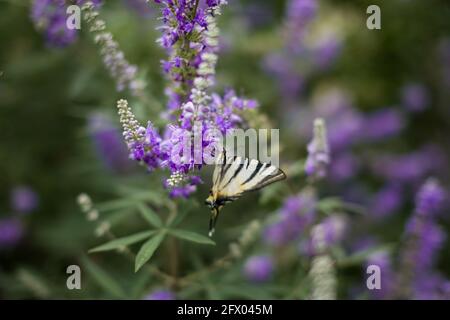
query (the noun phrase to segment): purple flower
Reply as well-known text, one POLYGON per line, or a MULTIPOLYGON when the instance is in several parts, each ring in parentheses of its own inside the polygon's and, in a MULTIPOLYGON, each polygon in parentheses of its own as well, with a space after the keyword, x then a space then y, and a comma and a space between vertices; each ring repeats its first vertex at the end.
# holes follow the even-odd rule
POLYGON ((75 0, 75 4, 79 5, 80 6, 88 2, 92 2, 95 7, 99 7, 102 3, 102 0, 75 0))
POLYGON ((165 289, 158 289, 149 294, 145 297, 144 296, 144 300, 176 300, 176 298, 173 292, 170 291, 165 289))
POLYGON ((31 9, 31 17, 34 23, 39 30, 43 30, 45 33, 47 43, 51 46, 60 47, 66 46, 74 42, 77 34, 75 29, 68 29, 66 25, 67 14, 66 13, 66 5, 64 0, 34 0, 31 9))
POLYGON ((24 232, 22 223, 16 219, 9 218, 0 220, 0 248, 9 248, 14 246, 22 239, 24 232))
POLYGON ((407 239, 403 249, 402 256, 403 266, 410 269, 410 276, 405 279, 409 281, 409 288, 415 298, 432 299, 437 299, 440 290, 431 276, 434 273, 432 269, 434 265, 440 250, 443 246, 446 239, 446 233, 435 223, 435 214, 442 204, 444 198, 443 191, 435 180, 429 179, 419 191, 416 197, 416 207, 412 216, 409 220, 406 226, 406 233, 407 239))
POLYGON ((102 114, 98 113, 92 113, 88 120, 88 128, 96 150, 99 157, 108 168, 116 172, 125 172, 129 170, 131 163, 128 158, 127 148, 123 141, 119 128, 115 126, 109 118, 102 114))
POLYGON ((325 243, 329 246, 339 242, 344 238, 345 232, 347 228, 347 222, 343 216, 337 215, 333 215, 323 220, 321 224, 325 232, 325 243))
POLYGON ((276 246, 280 246, 285 245, 294 238, 290 235, 294 232, 291 231, 291 226, 282 220, 282 221, 277 222, 270 225, 264 230, 264 238, 265 242, 271 245, 276 246))
POLYGON ((375 112, 367 116, 364 126, 364 137, 371 140, 378 140, 390 137, 396 135, 401 132, 405 125, 405 121, 403 115, 391 108, 387 108, 375 112))
POLYGON ((395 288, 395 277, 393 267, 392 269, 391 259, 387 251, 377 251, 371 254, 368 258, 366 264, 366 268, 371 265, 379 266, 381 273, 381 288, 378 290, 370 290, 370 295, 376 299, 386 299, 392 296, 394 292, 395 288))
POLYGON ((346 92, 339 89, 334 89, 321 95, 315 105, 316 113, 314 116, 324 118, 327 124, 328 139, 330 150, 334 153, 345 150, 352 145, 361 139, 361 134, 364 124, 364 119, 360 113, 354 107, 350 96, 346 92))
POLYGON ((244 268, 244 274, 246 278, 250 281, 259 283, 268 281, 272 276, 274 269, 274 264, 272 259, 268 256, 253 256, 249 258, 245 263, 244 268))
POLYGON ((445 172, 446 166, 446 159, 441 149, 437 146, 429 145, 409 154, 397 155, 380 155, 373 160, 372 169, 375 174, 389 181, 406 183, 417 182, 433 172, 445 172))
POLYGON ((302 91, 304 83, 304 79, 303 78, 296 69, 294 59, 288 55, 282 53, 278 54, 273 54, 269 55, 264 59, 263 64, 263 68, 267 70, 274 77, 283 97, 290 101, 296 99, 302 91))
POLYGON ((325 219, 319 224, 313 227, 311 234, 310 245, 310 250, 315 253, 317 253, 340 242, 344 238, 346 230, 348 225, 346 220, 343 216, 339 215, 334 215, 325 219))
POLYGON ((377 239, 371 236, 364 236, 351 243, 350 250, 352 254, 357 254, 363 251, 369 250, 374 247, 378 245, 378 243, 377 239))
POLYGON ((39 199, 38 196, 33 189, 27 186, 18 186, 13 189, 11 193, 10 199, 11 205, 12 210, 19 213, 28 213, 36 209, 39 203, 39 199))
POLYGON ((310 193, 305 192, 298 195, 287 198, 284 203, 279 213, 279 220, 276 222, 268 226, 264 232, 264 238, 267 243, 271 245, 278 246, 285 245, 298 238, 302 231, 314 222, 316 206, 316 198, 310 193))
POLYGON ((118 107, 124 135, 131 158, 143 164, 150 170, 157 168, 169 168, 171 176, 163 183, 172 197, 187 197, 197 189, 200 179, 192 175, 194 170, 199 170, 213 158, 219 138, 243 122, 241 115, 244 110, 257 107, 256 101, 238 97, 232 90, 228 90, 223 97, 211 93, 211 88, 215 83, 215 70, 219 45, 219 32, 216 21, 220 6, 227 1, 219 0, 202 2, 183 0, 177 1, 165 0, 156 1, 160 5, 163 24, 160 28, 162 35, 158 42, 167 50, 168 58, 160 63, 169 81, 164 93, 168 96, 168 110, 161 115, 169 121, 162 138, 150 122, 146 129, 139 124, 125 100, 118 101, 118 107))
MULTIPOLYGON (((216 32, 215 24, 212 19, 216 10, 224 1, 219 0, 208 2, 208 8, 197 7, 195 1, 184 1, 174 2, 170 0, 156 1, 161 5, 161 9, 163 25, 160 29, 164 32, 158 41, 167 51, 171 61, 164 61, 164 68, 167 75, 171 82, 169 90, 166 90, 169 100, 169 109, 174 108, 174 101, 185 100, 189 95, 195 79, 199 74, 199 69, 205 61, 205 57, 204 53, 213 53, 217 52, 218 45, 216 37, 218 36, 210 31, 216 32), (191 45, 187 46, 181 45, 188 40, 191 45)), ((207 74, 203 74, 208 80, 213 81, 213 75, 207 74)), ((178 104, 178 108, 182 106, 178 104)))
POLYGON ((414 299, 423 300, 448 300, 450 297, 450 281, 444 278, 438 273, 434 272, 420 274, 416 277, 413 282, 413 291, 414 299))
POLYGON ((186 176, 180 173, 174 172, 169 179, 165 181, 164 186, 170 190, 169 196, 172 198, 188 198, 191 194, 197 190, 197 185, 204 183, 199 176, 186 176))
POLYGON ((215 124, 222 134, 228 134, 229 130, 235 128, 242 123, 242 119, 238 113, 245 109, 253 109, 257 107, 258 103, 254 100, 252 100, 236 96, 235 91, 229 89, 224 94, 223 98, 216 94, 212 94, 212 102, 210 108, 210 112, 216 115, 215 120, 215 124))
POLYGON ((345 153, 337 156, 334 156, 330 166, 330 178, 335 181, 339 182, 347 180, 357 175, 359 170, 360 164, 358 160, 355 156, 350 153, 345 153))
POLYGON ((442 247, 445 240, 446 236, 442 229, 429 217, 424 218, 417 215, 413 215, 407 225, 406 230, 407 234, 414 239, 413 245, 405 254, 405 259, 413 266, 414 276, 418 276, 422 273, 428 272, 433 265, 435 261, 439 251, 442 247))
POLYGON ((371 203, 371 211, 376 217, 381 218, 386 217, 394 213, 401 208, 403 201, 403 191, 401 187, 396 184, 385 186, 373 196, 371 203))
POLYGON ((306 30, 307 25, 315 18, 318 7, 317 0, 290 0, 287 5, 286 13, 286 21, 287 44, 290 49, 294 52, 299 52, 302 48, 302 44, 305 36, 306 30))
POLYGON ((312 141, 307 145, 308 156, 306 160, 305 167, 305 171, 308 176, 312 176, 316 179, 320 179, 325 177, 327 172, 327 168, 330 162, 330 156, 329 152, 328 141, 325 124, 323 119, 316 119, 314 123, 314 135, 312 141))
POLYGON ((145 128, 139 124, 131 110, 126 100, 118 100, 117 105, 118 111, 123 129, 123 133, 129 152, 129 157, 132 159, 137 161, 142 164, 145 164, 150 171, 156 168, 160 165, 161 161, 165 160, 165 154, 163 151, 161 144, 161 139, 157 131, 149 120, 146 128, 145 128))
POLYGON ((446 192, 441 186, 437 180, 432 178, 427 180, 425 184, 421 188, 417 194, 416 199, 416 209, 418 214, 425 215, 434 215, 442 210, 443 205, 446 198, 446 192))
POLYGON ((314 59, 317 65, 322 69, 327 68, 334 62, 341 51, 341 42, 335 37, 328 37, 317 44, 313 51, 314 53, 314 59))
POLYGON ((402 103, 404 107, 408 110, 412 112, 420 112, 424 110, 429 106, 430 102, 430 98, 427 89, 422 84, 416 83, 411 83, 403 87, 402 92, 402 103))

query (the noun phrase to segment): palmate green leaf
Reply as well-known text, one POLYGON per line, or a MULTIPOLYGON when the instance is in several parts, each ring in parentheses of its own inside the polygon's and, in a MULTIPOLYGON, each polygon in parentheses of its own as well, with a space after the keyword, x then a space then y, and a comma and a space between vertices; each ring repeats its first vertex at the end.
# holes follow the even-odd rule
POLYGON ((107 251, 117 249, 121 247, 125 247, 134 243, 145 240, 146 239, 155 234, 158 231, 150 230, 152 231, 147 231, 141 232, 128 236, 116 239, 99 246, 96 247, 88 251, 91 252, 89 253, 107 251))
POLYGON ((157 228, 161 228, 163 225, 163 223, 158 214, 153 211, 153 209, 152 209, 143 203, 139 203, 137 206, 140 214, 149 224, 157 228))
POLYGON ((164 238, 166 234, 166 232, 160 232, 153 237, 143 244, 138 253, 135 260, 135 272, 136 272, 148 261, 149 261, 152 256, 161 243, 164 238))
POLYGON ((117 298, 126 298, 126 295, 123 289, 115 280, 112 276, 111 276, 104 270, 94 263, 89 259, 85 257, 82 258, 82 263, 84 267, 88 272, 101 287, 113 296, 117 298))
POLYGON ((189 241, 198 243, 203 244, 215 245, 215 242, 213 241, 209 238, 200 234, 194 232, 182 230, 180 229, 172 229, 168 231, 170 232, 170 234, 178 238, 189 241))

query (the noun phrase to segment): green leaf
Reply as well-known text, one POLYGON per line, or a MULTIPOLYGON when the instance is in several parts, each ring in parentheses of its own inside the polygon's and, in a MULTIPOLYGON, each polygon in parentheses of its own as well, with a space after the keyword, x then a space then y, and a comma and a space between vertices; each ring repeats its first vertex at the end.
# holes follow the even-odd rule
POLYGON ((330 198, 325 198, 318 202, 318 209, 326 214, 328 214, 332 213, 336 210, 340 209, 342 205, 342 203, 340 199, 335 197, 328 197, 330 198))
POLYGON ((128 236, 116 239, 99 246, 96 247, 88 251, 91 252, 89 253, 96 252, 107 251, 117 249, 121 247, 127 246, 145 239, 148 238, 157 232, 158 231, 151 230, 153 231, 147 231, 141 232, 128 236))
POLYGON ((126 298, 126 295, 122 287, 117 283, 113 277, 112 277, 105 271, 89 259, 83 256, 82 261, 85 268, 88 272, 101 287, 113 296, 119 298, 126 298))
POLYGON ((319 210, 326 214, 331 214, 338 210, 343 211, 347 213, 354 213, 362 215, 366 214, 365 213, 365 208, 357 204, 346 202, 344 202, 340 199, 336 197, 328 197, 330 198, 325 198, 321 200, 318 204, 318 206, 319 210))
POLYGON ((143 218, 151 225, 157 228, 161 228, 163 225, 163 223, 158 215, 149 207, 143 203, 139 203, 137 206, 140 213, 143 218))
POLYGON ((214 244, 216 243, 209 238, 200 234, 194 232, 182 230, 180 229, 172 229, 168 231, 174 236, 181 239, 202 244, 216 245, 214 244))
POLYGON ((373 254, 379 251, 385 251, 389 253, 393 250, 393 245, 391 244, 386 244, 388 245, 379 246, 374 248, 370 248, 365 250, 362 250, 350 256, 344 257, 337 257, 336 259, 336 263, 338 267, 348 267, 361 265, 373 254))
POLYGON ((152 238, 143 244, 138 253, 135 260, 135 272, 137 272, 152 256, 161 243, 164 238, 166 233, 164 232, 160 232, 152 238))

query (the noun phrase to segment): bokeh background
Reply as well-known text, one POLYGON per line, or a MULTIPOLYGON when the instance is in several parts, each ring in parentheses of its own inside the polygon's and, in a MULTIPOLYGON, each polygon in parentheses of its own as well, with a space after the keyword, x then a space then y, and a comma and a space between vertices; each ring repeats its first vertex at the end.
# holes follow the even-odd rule
POLYGON ((312 271, 317 254, 311 244, 311 229, 319 223, 326 228, 331 265, 325 271, 331 279, 331 297, 350 299, 450 299, 449 211, 448 207, 450 112, 450 3, 445 0, 395 0, 389 1, 333 0, 230 0, 218 21, 221 30, 216 89, 221 92, 232 86, 238 93, 260 102, 255 120, 280 129, 281 165, 290 179, 228 205, 220 219, 214 246, 175 240, 164 241, 145 268, 135 274, 132 254, 139 250, 138 244, 116 251, 91 253, 87 250, 112 239, 148 229, 136 209, 136 203, 150 203, 164 220, 174 203, 186 217, 179 226, 206 236, 209 212, 202 204, 210 186, 211 169, 201 170, 202 184, 186 199, 170 200, 162 182, 168 175, 162 169, 149 173, 129 159, 115 108, 117 99, 128 98, 139 121, 161 122, 158 110, 166 104, 164 89, 167 83, 159 64, 166 54, 157 43, 160 7, 142 0, 105 0, 99 10, 128 61, 139 67, 139 78, 146 82, 146 100, 137 100, 125 92, 119 92, 103 64, 88 28, 66 35, 58 20, 45 20, 45 14, 35 12, 37 5, 50 6, 52 1, 0 0, 0 297, 4 299, 156 299, 171 298, 210 299, 243 298, 309 299, 319 289, 312 271), (302 172, 315 118, 319 116, 326 120, 331 157, 327 178, 314 186, 314 196, 302 172), (367 264, 382 266, 382 289, 371 291, 366 288, 367 264), (75 264, 82 268, 82 290, 66 289, 66 267, 75 264), (372 4, 380 5, 382 30, 368 30, 366 8, 372 4), (83 212, 76 201, 80 193, 88 194, 96 211, 83 212), (415 218, 427 211, 426 221, 415 218))

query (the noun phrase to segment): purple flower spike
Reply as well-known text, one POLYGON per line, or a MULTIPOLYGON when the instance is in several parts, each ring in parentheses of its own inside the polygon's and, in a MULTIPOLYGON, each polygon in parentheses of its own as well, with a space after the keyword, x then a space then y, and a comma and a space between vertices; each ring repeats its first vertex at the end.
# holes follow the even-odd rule
POLYGON ((321 223, 317 225, 312 229, 309 250, 316 254, 321 252, 326 249, 340 242, 344 238, 347 227, 347 222, 344 216, 338 215, 334 215, 327 218, 321 223))
POLYGON ((275 246, 280 246, 285 245, 298 238, 302 231, 313 223, 315 216, 317 200, 313 194, 308 192, 304 192, 298 195, 290 197, 285 200, 284 204, 279 213, 279 221, 272 224, 267 227, 264 233, 264 240, 269 244, 275 246))
POLYGON ((272 260, 269 256, 254 256, 249 258, 246 262, 244 266, 244 274, 246 278, 250 281, 259 283, 268 281, 272 276, 274 269, 274 264, 272 260))
POLYGON ((327 137, 325 123, 322 119, 316 119, 314 123, 314 135, 313 140, 309 143, 307 148, 308 152, 308 156, 305 165, 305 171, 308 176, 312 176, 316 179, 320 179, 325 177, 327 172, 327 168, 330 162, 330 157, 327 137))
MULTIPOLYGON (((75 41, 77 37, 77 30, 67 28, 66 23, 67 16, 66 11, 67 6, 64 0, 34 0, 31 9, 31 17, 37 29, 42 30, 45 34, 46 41, 48 45, 56 47, 63 47, 69 45, 75 41)), ((99 1, 93 1, 93 2, 98 4, 99 1)))
POLYGON ((388 185, 380 190, 379 192, 374 195, 371 205, 371 211, 376 217, 381 218, 386 217, 396 212, 401 206, 403 202, 403 191, 400 186, 396 185, 388 185))
POLYGON ((374 140, 380 140, 389 137, 394 136, 402 131, 405 125, 405 121, 403 115, 391 108, 387 108, 376 112, 368 116, 365 122, 364 129, 364 135, 367 139, 374 140))
POLYGON ((287 36, 289 43, 289 47, 293 52, 297 52, 301 51, 307 25, 315 18, 318 7, 317 0, 290 0, 287 5, 287 18, 286 28, 287 36))
POLYGON ((419 214, 424 215, 434 215, 438 213, 442 209, 444 202, 446 198, 446 193, 444 189, 440 186, 439 182, 435 179, 431 178, 422 186, 417 195, 416 200, 416 209, 419 214))

